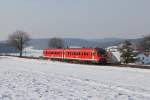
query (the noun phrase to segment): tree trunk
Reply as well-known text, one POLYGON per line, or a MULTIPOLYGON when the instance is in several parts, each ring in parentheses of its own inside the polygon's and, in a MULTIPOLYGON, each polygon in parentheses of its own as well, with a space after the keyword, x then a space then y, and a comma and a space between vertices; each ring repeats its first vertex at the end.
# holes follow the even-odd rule
POLYGON ((21 46, 20 51, 20 57, 22 57, 23 47, 22 36, 20 39, 20 48, 21 46))
POLYGON ((22 50, 20 50, 20 57, 22 57, 22 50))

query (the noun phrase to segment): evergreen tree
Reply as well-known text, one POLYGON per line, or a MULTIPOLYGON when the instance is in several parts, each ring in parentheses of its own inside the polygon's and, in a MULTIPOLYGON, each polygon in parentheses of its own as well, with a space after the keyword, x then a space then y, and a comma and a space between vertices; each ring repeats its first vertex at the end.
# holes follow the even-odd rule
POLYGON ((123 44, 120 49, 121 55, 121 62, 126 64, 131 63, 132 63, 136 60, 135 56, 136 58, 136 54, 131 46, 133 45, 128 41, 126 40, 123 44))

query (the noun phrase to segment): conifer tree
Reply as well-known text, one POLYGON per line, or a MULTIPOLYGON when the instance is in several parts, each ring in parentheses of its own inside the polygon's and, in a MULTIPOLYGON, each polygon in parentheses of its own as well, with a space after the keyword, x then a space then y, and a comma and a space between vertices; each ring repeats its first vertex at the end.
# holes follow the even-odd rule
POLYGON ((133 45, 128 41, 127 40, 125 41, 124 42, 120 49, 121 55, 121 62, 126 64, 131 63, 132 63, 136 60, 135 56, 136 58, 136 54, 131 46, 133 45))

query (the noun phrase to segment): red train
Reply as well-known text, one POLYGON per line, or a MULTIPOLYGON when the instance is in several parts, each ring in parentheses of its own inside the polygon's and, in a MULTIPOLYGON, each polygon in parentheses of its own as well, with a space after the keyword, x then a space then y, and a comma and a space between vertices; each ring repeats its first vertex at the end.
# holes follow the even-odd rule
POLYGON ((93 48, 69 48, 67 49, 47 49, 43 50, 43 57, 49 59, 63 60, 72 61, 76 61, 90 63, 97 63, 106 64, 107 62, 107 55, 105 49, 99 48, 91 49, 93 48))

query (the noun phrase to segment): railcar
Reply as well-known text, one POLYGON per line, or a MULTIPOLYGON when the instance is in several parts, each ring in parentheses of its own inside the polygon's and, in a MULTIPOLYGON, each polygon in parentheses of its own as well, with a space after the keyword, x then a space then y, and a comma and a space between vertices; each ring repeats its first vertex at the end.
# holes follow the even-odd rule
POLYGON ((63 50, 64 51, 63 49, 47 49, 43 50, 43 56, 48 59, 63 59, 63 54, 64 56, 63 52, 64 54, 63 50))
POLYGON ((53 59, 66 60, 73 61, 77 61, 91 63, 99 63, 106 64, 107 62, 107 55, 105 50, 101 48, 94 48, 96 49, 88 48, 69 48, 67 49, 45 49, 43 52, 43 56, 46 58, 53 59))

